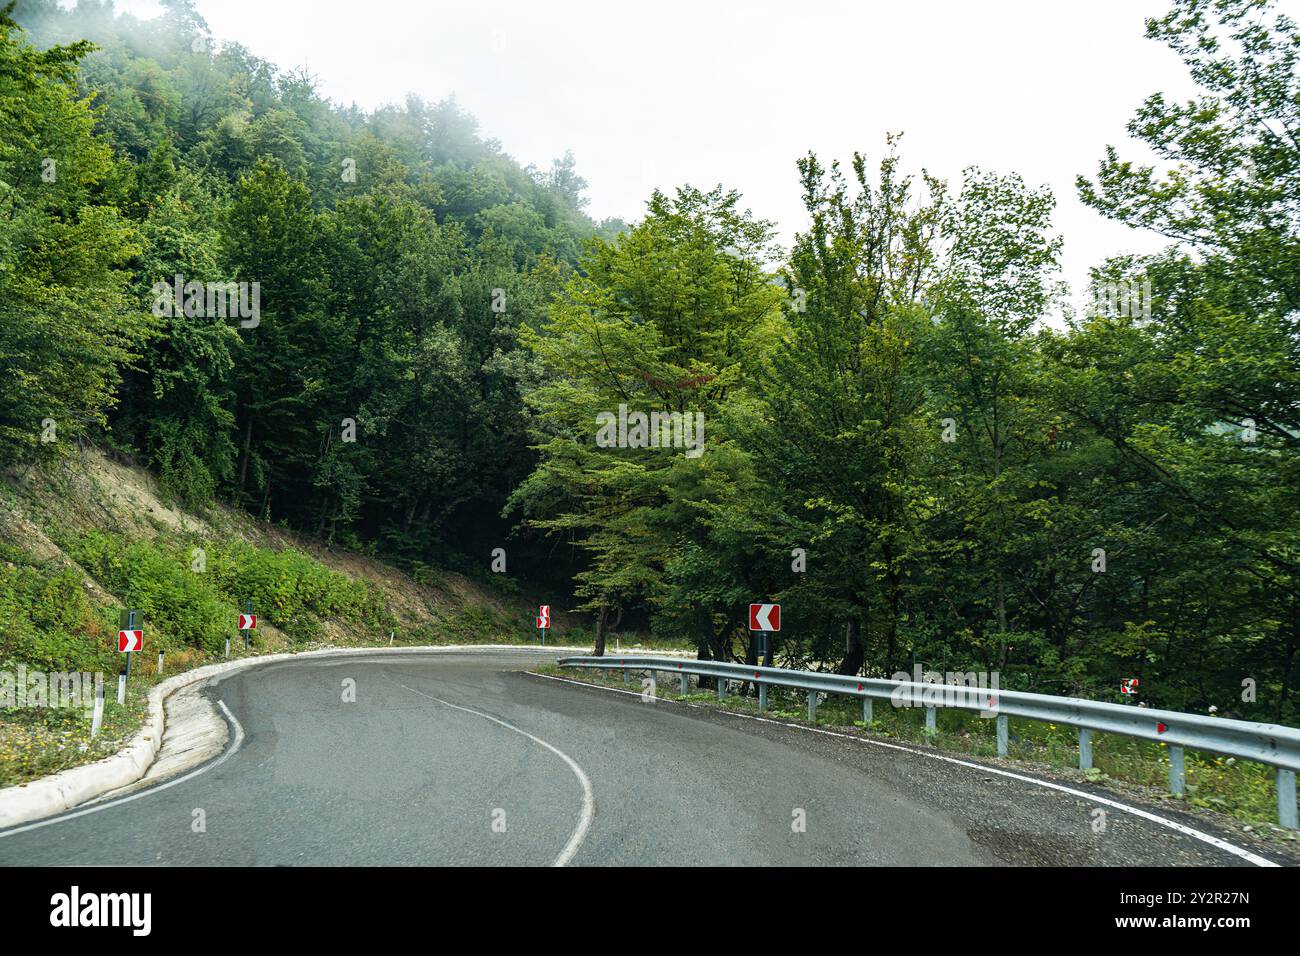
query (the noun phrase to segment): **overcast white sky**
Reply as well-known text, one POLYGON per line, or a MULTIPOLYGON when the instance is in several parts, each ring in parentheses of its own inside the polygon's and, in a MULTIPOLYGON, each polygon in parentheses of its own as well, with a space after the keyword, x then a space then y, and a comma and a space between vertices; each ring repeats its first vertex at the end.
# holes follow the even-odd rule
MULTIPOLYGON (((847 159, 856 148, 878 159, 888 131, 904 131, 903 157, 912 169, 924 166, 954 182, 967 164, 1021 173, 1030 184, 1050 186, 1058 200, 1056 227, 1065 237, 1065 276, 1077 289, 1090 266, 1119 251, 1151 251, 1165 243, 1101 219, 1075 199, 1074 176, 1092 173, 1108 142, 1137 159, 1146 154, 1128 140, 1123 126, 1145 95, 1161 90, 1183 97, 1194 90, 1173 52, 1143 37, 1143 19, 1166 12, 1169 0, 980 0, 874 0, 870 2, 682 0, 520 0, 196 0, 217 39, 233 38, 282 67, 308 66, 329 98, 370 109, 413 92, 434 101, 452 93, 517 160, 545 167, 566 149, 574 150, 594 215, 637 219, 651 188, 723 183, 741 191, 756 214, 777 221, 785 244, 804 223, 794 160, 811 148, 824 158, 847 159)), ((118 7, 144 17, 157 13, 156 0, 118 0, 118 7)))

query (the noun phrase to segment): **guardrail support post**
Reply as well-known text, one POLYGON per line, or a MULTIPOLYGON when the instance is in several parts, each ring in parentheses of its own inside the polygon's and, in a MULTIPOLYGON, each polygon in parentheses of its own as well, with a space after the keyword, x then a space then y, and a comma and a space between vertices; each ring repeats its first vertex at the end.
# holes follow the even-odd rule
POLYGON ((720 677, 717 680, 717 696, 720 701, 725 699, 727 688, 727 679, 720 677))
POLYGON ((937 733, 937 728, 936 707, 926 707, 925 726, 927 733, 932 734, 937 733))
POLYGON ((625 684, 629 683, 628 672, 625 666, 622 670, 623 681, 625 684))
POLYGON ((998 714, 995 721, 996 727, 997 753, 998 757, 1006 757, 1008 752, 1008 717, 1004 714, 998 714))
POLYGON ((869 725, 873 723, 873 700, 869 696, 863 699, 863 718, 864 724, 869 725))
POLYGON ((689 675, 685 672, 680 673, 680 692, 683 696, 688 694, 689 686, 689 675))
POLYGON ((1300 829, 1300 824, 1297 819, 1297 804, 1295 771, 1279 767, 1276 772, 1276 786, 1279 822, 1281 826, 1292 829, 1300 829))
POLYGON ((816 723, 817 693, 814 689, 808 692, 808 720, 812 723, 816 723))
POLYGON ((760 682, 758 685, 758 691, 759 695, 758 700, 758 708, 760 712, 766 712, 767 708, 767 684, 760 682))
POLYGON ((1185 768, 1183 747, 1171 746, 1168 748, 1170 765, 1169 775, 1171 792, 1175 795, 1182 796, 1185 790, 1185 768))
POLYGON ((1079 728, 1079 769, 1086 770, 1092 768, 1092 750, 1091 731, 1086 728, 1079 728))

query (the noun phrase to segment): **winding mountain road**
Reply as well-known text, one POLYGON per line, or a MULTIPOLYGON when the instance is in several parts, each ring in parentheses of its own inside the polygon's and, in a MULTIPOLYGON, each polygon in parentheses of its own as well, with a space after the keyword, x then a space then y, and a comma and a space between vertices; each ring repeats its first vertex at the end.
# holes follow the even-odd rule
POLYGON ((233 674, 204 689, 230 716, 232 733, 222 756, 176 782, 0 833, 0 864, 97 865, 605 865, 610 864, 733 865, 1247 865, 1261 860, 1229 844, 1182 831, 1201 826, 1185 816, 1173 827, 1109 806, 1104 832, 1094 832, 1098 801, 965 761, 937 759, 916 750, 663 702, 520 672, 555 652, 523 648, 393 656, 381 654, 272 663, 233 674))

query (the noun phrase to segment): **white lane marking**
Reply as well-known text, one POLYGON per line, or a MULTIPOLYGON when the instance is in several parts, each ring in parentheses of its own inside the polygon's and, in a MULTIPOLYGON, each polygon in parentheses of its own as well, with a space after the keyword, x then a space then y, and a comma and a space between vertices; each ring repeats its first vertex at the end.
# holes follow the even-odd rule
MULTIPOLYGON (((868 738, 800 725, 718 708, 703 708, 734 716, 835 737, 911 754, 978 770, 1051 789, 1120 810, 1194 838, 1238 857, 1260 867, 1279 867, 1279 864, 1211 835, 1148 811, 1066 786, 997 768, 868 738)), ((532 676, 638 697, 638 693, 556 676, 534 673, 532 676)), ((686 701, 664 701, 694 707, 699 705, 686 701)))
POLYGON ((224 763, 239 750, 245 737, 242 727, 223 701, 219 700, 218 705, 235 730, 234 743, 219 757, 183 775, 158 785, 147 788, 132 794, 100 803, 93 803, 82 809, 0 832, 1 838, 62 822, 124 804, 159 792, 175 786, 217 767, 224 763))
POLYGON ((563 760, 577 777, 583 790, 582 809, 579 821, 565 846, 551 865, 555 867, 564 867, 571 861, 585 837, 594 816, 594 801, 591 783, 583 770, 573 759, 553 745, 526 731, 494 716, 443 700, 396 681, 392 681, 409 691, 444 705, 488 720, 520 734, 549 750, 563 760))

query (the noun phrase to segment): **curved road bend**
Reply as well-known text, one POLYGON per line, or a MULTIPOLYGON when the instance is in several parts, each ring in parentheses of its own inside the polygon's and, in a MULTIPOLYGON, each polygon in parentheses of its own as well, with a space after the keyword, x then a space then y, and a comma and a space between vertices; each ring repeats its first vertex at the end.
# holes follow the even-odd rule
POLYGON ((236 719, 244 737, 203 771, 175 785, 44 825, 0 831, 0 865, 243 865, 521 865, 580 864, 894 865, 1098 864, 1243 865, 1250 861, 1194 838, 1117 810, 1108 811, 1105 833, 1093 833, 1094 802, 981 770, 843 738, 524 675, 517 671, 554 654, 524 649, 291 661, 243 671, 207 688, 236 719), (342 702, 346 679, 355 680, 356 702, 342 702), (194 832, 200 810, 206 832, 194 832))

